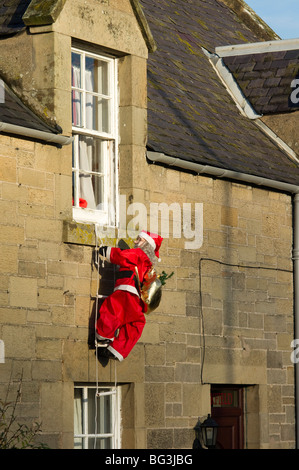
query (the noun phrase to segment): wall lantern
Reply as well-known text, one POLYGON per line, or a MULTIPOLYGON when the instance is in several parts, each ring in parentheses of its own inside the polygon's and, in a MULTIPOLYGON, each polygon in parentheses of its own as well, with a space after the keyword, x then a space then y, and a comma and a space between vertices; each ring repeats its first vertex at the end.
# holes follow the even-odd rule
POLYGON ((203 443, 204 447, 208 449, 212 449, 216 447, 216 441, 217 437, 218 425, 211 417, 209 413, 208 416, 202 424, 199 419, 197 423, 194 428, 196 438, 193 444, 193 449, 202 449, 201 441, 203 443))

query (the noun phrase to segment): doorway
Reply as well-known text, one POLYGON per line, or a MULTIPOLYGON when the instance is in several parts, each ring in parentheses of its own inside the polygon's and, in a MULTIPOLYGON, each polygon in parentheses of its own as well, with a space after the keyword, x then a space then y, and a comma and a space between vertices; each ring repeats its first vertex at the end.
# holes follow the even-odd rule
POLYGON ((237 386, 215 385, 211 385, 211 417, 218 423, 218 428, 216 448, 221 449, 244 449, 244 420, 243 387, 237 386))

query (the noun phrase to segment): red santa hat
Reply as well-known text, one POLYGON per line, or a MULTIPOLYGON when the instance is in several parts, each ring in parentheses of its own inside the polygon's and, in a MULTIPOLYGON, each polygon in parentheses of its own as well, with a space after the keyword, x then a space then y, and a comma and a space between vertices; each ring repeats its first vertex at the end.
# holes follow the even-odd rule
POLYGON ((139 236, 143 238, 151 245, 155 252, 155 254, 159 260, 160 262, 159 254, 159 250, 161 246, 163 239, 162 237, 156 234, 150 232, 142 231, 139 234, 139 236))

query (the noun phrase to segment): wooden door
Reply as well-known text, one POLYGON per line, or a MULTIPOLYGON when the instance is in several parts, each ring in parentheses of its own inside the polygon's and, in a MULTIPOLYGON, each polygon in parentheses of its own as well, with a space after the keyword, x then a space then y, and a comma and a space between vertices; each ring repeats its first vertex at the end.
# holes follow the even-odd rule
POLYGON ((243 393, 243 388, 235 386, 225 386, 211 386, 211 416, 218 424, 217 440, 216 447, 219 449, 243 449, 244 439, 244 426, 243 393))

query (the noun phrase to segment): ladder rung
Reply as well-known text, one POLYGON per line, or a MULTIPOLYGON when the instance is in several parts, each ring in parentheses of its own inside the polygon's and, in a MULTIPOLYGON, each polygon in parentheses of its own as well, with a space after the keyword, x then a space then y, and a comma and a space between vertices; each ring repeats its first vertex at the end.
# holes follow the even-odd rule
POLYGON ((112 390, 114 391, 104 392, 96 392, 96 396, 99 397, 103 396, 112 395, 116 394, 116 390, 112 390))

